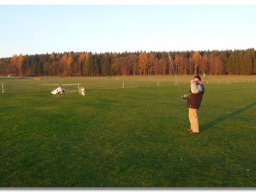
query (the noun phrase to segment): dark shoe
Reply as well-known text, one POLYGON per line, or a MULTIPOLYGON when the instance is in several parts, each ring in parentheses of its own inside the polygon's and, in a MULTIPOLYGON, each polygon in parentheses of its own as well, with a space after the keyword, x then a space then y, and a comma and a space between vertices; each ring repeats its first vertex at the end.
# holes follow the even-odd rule
POLYGON ((192 131, 189 133, 194 134, 199 134, 199 132, 194 132, 192 131))
POLYGON ((187 130, 190 132, 192 132, 192 129, 190 128, 187 130))

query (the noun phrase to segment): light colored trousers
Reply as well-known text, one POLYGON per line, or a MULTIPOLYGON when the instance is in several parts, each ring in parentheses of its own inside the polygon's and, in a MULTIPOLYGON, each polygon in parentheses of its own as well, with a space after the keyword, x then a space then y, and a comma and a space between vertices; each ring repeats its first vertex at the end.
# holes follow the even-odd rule
POLYGON ((191 127, 190 127, 193 132, 199 132, 199 127, 198 116, 197 114, 198 110, 196 109, 189 108, 189 119, 191 127))

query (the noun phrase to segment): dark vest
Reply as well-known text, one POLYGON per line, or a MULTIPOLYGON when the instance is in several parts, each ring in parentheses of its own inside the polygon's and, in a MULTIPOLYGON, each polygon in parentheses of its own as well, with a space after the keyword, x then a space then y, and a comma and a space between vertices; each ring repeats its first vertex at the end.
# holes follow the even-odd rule
POLYGON ((203 91, 196 94, 193 94, 190 89, 187 100, 187 104, 188 108, 199 109, 200 107, 201 102, 203 97, 204 91, 204 87, 202 84, 203 91))

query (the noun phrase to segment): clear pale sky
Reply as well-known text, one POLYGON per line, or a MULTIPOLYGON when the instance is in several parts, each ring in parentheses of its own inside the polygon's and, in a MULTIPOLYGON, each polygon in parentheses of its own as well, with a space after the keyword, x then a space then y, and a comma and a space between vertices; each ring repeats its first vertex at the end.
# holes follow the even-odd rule
POLYGON ((256 5, 54 5, 18 5, 14 6, 0 5, 0 57, 7 57, 17 54, 29 54, 71 51, 112 52, 135 51, 164 51, 187 50, 216 50, 237 49, 256 48, 256 5))

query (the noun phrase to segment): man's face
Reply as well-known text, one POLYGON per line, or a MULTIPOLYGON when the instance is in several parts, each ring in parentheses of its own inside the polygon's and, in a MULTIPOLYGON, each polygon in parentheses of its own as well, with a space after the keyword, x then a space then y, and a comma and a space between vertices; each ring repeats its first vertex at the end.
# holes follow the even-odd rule
POLYGON ((197 85, 200 84, 200 80, 198 78, 194 78, 194 80, 193 80, 197 85))

